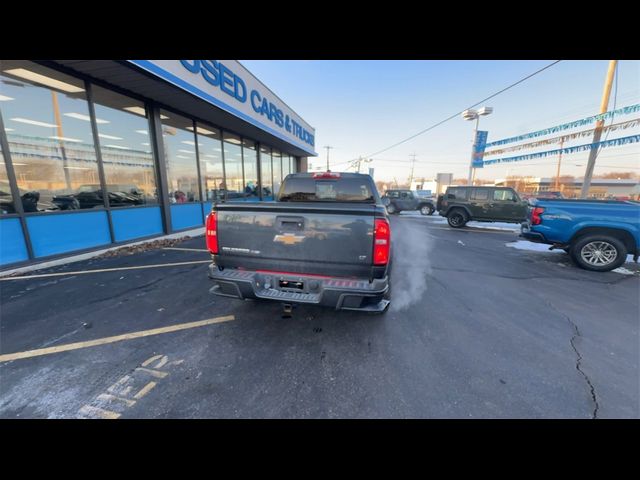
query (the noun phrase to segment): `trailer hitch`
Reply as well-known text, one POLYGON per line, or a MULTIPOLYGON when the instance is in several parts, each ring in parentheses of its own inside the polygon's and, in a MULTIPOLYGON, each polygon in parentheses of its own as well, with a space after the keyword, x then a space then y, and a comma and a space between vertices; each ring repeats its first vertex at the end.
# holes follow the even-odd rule
POLYGON ((291 318, 292 316, 293 305, 289 303, 284 303, 282 304, 283 308, 283 313, 282 318, 291 318))

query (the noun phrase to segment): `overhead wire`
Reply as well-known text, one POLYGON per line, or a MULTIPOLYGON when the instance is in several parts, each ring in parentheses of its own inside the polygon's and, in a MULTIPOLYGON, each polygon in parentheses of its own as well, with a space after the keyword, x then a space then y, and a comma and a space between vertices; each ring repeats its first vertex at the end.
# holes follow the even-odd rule
MULTIPOLYGON (((365 155, 364 158, 369 158, 387 151, 429 131, 457 117, 465 111, 499 95, 536 75, 561 62, 563 60, 558 60, 534 72, 489 96, 458 112, 416 133, 390 146, 371 154, 365 155)), ((335 166, 351 163, 358 160, 357 158, 332 165, 335 166)))

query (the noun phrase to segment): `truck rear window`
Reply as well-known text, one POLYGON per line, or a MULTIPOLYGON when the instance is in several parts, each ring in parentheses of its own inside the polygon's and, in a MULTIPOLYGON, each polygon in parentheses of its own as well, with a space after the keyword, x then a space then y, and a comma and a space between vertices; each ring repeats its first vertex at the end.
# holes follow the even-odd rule
POLYGON ((356 178, 324 179, 316 179, 309 177, 294 177, 286 179, 281 189, 278 201, 305 202, 348 202, 375 203, 375 198, 370 186, 366 180, 356 178))

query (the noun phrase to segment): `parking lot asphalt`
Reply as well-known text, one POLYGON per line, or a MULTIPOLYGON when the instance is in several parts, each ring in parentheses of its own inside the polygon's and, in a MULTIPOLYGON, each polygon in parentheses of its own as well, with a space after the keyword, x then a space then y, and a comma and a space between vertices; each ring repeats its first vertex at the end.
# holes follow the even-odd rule
POLYGON ((624 266, 635 274, 589 272, 574 267, 565 253, 516 250, 505 245, 518 239, 517 232, 475 226, 453 231, 438 216, 399 215, 391 218, 393 240, 392 303, 386 316, 341 312, 310 306, 296 306, 290 318, 284 318, 280 304, 262 301, 243 301, 210 295, 206 270, 209 257, 202 237, 187 240, 170 249, 157 249, 120 257, 98 258, 24 275, 51 275, 0 281, 0 418, 599 418, 640 418, 639 353, 640 269, 634 263, 624 266))

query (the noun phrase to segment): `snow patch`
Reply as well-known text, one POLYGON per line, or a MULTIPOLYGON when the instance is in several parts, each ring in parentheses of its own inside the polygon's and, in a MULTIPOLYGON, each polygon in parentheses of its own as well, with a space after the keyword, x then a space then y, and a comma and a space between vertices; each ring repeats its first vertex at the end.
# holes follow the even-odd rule
POLYGON ((491 230, 498 230, 505 231, 520 232, 520 224, 515 224, 499 222, 483 222, 471 221, 466 224, 466 226, 491 230))
POLYGON ((613 270, 611 271, 626 275, 635 275, 636 273, 636 272, 629 270, 623 267, 620 267, 613 270))
POLYGON ((542 252, 559 253, 563 253, 563 250, 559 249, 549 250, 550 245, 539 243, 532 242, 524 240, 519 240, 515 242, 505 243, 505 246, 521 250, 535 251, 542 252))

